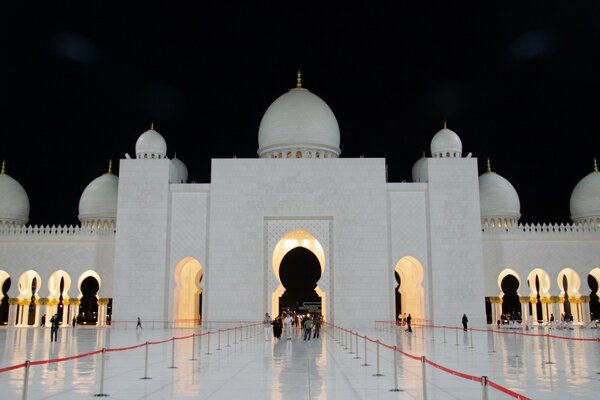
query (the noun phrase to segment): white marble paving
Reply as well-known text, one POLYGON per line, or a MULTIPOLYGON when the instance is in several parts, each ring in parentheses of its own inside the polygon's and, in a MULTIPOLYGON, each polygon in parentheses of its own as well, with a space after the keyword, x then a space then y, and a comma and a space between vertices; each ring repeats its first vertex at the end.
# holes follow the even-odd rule
MULTIPOLYGON (((36 361, 68 357, 104 348, 116 349, 209 331, 211 336, 182 339, 148 346, 148 364, 145 363, 146 347, 105 353, 104 381, 101 380, 102 355, 30 366, 27 399, 79 399, 104 394, 113 399, 336 399, 482 399, 483 393, 480 383, 467 380, 429 366, 425 368, 426 385, 423 393, 422 362, 397 354, 397 380, 394 379, 393 351, 384 346, 379 346, 379 371, 384 376, 372 376, 377 373, 376 345, 367 340, 367 367, 364 356, 364 339, 360 338, 356 355, 356 338, 352 339, 352 354, 348 336, 330 328, 320 334, 322 338, 304 342, 297 330, 292 340, 266 341, 262 329, 232 329, 216 333, 223 325, 184 329, 153 328, 146 324, 144 329, 78 327, 60 329, 57 343, 51 343, 49 328, 0 328, 0 369, 29 360, 36 361)), ((535 399, 597 399, 600 392, 600 341, 565 340, 540 336, 521 336, 508 329, 498 333, 449 329, 417 328, 410 337, 398 329, 371 329, 360 334, 389 345, 395 345, 404 352, 433 361, 450 369, 476 376, 488 376, 490 380, 522 395, 535 399)), ((0 399, 23 399, 24 368, 0 373, 0 399)), ((572 338, 600 338, 600 330, 578 327, 571 331, 536 329, 527 333, 542 334, 547 332, 572 338)), ((512 397, 489 387, 488 399, 508 399, 512 397)))

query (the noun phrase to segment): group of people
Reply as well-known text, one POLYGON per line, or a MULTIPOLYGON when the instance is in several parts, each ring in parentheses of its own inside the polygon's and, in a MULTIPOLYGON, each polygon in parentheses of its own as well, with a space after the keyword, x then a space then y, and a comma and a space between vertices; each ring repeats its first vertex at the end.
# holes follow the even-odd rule
POLYGON ((408 334, 412 333, 412 325, 411 327, 412 318, 410 312, 407 316, 405 312, 404 314, 399 314, 397 320, 397 324, 402 327, 405 327, 405 332, 408 334))
POLYGON ((321 317, 318 313, 313 316, 308 314, 301 317, 297 315, 292 315, 292 313, 287 313, 278 316, 272 320, 270 315, 266 312, 263 322, 265 340, 267 341, 271 340, 271 333, 275 339, 280 340, 285 326, 286 339, 291 341, 293 332, 294 326, 302 328, 304 332, 304 340, 310 340, 312 334, 312 338, 319 338, 322 321, 321 317))

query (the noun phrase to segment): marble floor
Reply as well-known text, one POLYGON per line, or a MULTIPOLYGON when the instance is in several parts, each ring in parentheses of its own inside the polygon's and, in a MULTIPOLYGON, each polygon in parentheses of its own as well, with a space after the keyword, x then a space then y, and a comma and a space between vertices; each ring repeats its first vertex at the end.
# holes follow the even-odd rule
MULTIPOLYGON (((376 326, 357 332, 360 336, 329 326, 321 332, 320 338, 303 342, 301 332, 295 329, 292 340, 265 340, 261 326, 245 328, 216 324, 194 328, 165 329, 146 325, 140 330, 133 324, 127 327, 94 328, 90 327, 60 328, 57 342, 51 342, 48 328, 0 328, 0 371, 30 359, 26 399, 77 399, 108 396, 112 399, 311 399, 485 399, 481 383, 465 378, 486 376, 494 383, 531 399, 598 399, 600 394, 600 329, 576 327, 572 330, 534 329, 521 336, 512 330, 491 331, 475 330, 468 332, 451 328, 417 328, 410 336, 396 328, 376 326), (422 363, 421 356, 447 370, 422 363), (392 345, 406 354, 396 352, 396 361, 392 345), (93 353, 103 348, 111 350, 104 353, 93 353), (543 336, 547 333, 567 338, 543 336), (205 335, 193 337, 193 333, 205 335)), ((25 367, 0 372, 0 399, 24 399, 25 367)), ((488 386, 488 399, 509 399, 514 397, 488 386)))

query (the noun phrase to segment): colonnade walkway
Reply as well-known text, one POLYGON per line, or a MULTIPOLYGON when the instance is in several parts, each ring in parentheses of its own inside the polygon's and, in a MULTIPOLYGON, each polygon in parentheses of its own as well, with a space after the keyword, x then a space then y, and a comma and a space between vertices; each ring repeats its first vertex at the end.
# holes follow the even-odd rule
POLYGON ((478 329, 466 331, 453 327, 415 327, 411 335, 391 324, 381 323, 357 332, 329 325, 321 331, 320 338, 304 341, 300 330, 295 329, 292 340, 286 340, 284 331, 281 341, 265 340, 262 325, 213 323, 194 328, 161 328, 144 324, 144 328, 138 330, 133 322, 129 326, 60 328, 57 342, 50 342, 50 329, 41 327, 21 328, 0 328, 0 399, 81 399, 107 396, 113 399, 307 399, 563 399, 596 399, 600 390, 600 329, 577 327, 573 330, 552 330, 537 328, 530 331, 478 329), (482 385, 482 376, 487 376, 487 386, 482 385))

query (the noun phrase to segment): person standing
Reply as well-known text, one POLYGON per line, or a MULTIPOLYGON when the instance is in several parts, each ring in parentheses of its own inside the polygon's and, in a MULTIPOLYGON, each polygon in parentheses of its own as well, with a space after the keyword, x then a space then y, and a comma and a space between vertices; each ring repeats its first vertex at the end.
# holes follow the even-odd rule
POLYGON ((285 321, 285 328, 286 336, 287 340, 292 340, 293 326, 294 319, 291 314, 287 314, 284 321, 285 321))
POLYGON ((280 315, 276 317, 276 318, 273 322, 273 336, 277 339, 279 340, 281 336, 282 330, 282 322, 281 315, 280 315))
POLYGON ((72 323, 73 329, 76 325, 76 317, 74 317, 73 316, 72 323))
POLYGON ((272 322, 269 314, 267 313, 265 313, 265 318, 264 316, 263 323, 264 331, 265 341, 269 341, 270 340, 271 326, 272 322))
POLYGON ((467 331, 468 317, 467 319, 466 314, 463 314, 462 320, 463 330, 466 331, 467 331))
POLYGON ((137 332, 137 328, 143 329, 142 326, 140 317, 137 317, 137 321, 136 330, 137 332))
POLYGON ((405 321, 407 326, 406 331, 408 333, 412 333, 412 329, 411 324, 412 318, 410 313, 409 313, 405 321))
POLYGON ((304 329, 304 340, 309 340, 310 342, 312 332, 313 322, 313 321, 309 314, 304 320, 302 324, 302 325, 304 329))
POLYGON ((320 331, 321 325, 321 316, 319 315, 315 315, 314 320, 314 329, 313 338, 319 338, 320 331))
POLYGON ((51 342, 53 341, 57 341, 57 335, 59 326, 59 322, 58 315, 54 314, 50 320, 51 324, 51 342))

